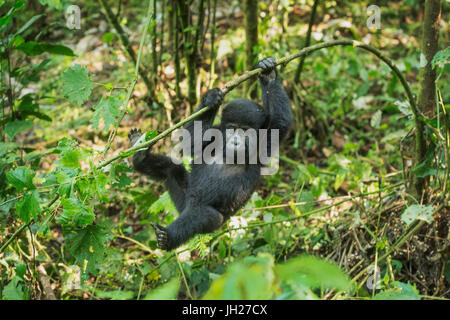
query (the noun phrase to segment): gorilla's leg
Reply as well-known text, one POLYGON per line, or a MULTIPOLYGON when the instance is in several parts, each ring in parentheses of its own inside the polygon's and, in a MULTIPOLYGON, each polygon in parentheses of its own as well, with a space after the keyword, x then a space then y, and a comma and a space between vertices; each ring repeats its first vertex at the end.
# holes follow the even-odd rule
POLYGON ((171 223, 167 228, 162 227, 156 224, 151 224, 155 229, 159 248, 166 250, 170 250, 176 248, 197 234, 213 232, 219 228, 223 222, 223 215, 211 206, 200 206, 198 207, 187 207, 176 220, 171 223))
POLYGON ((177 166, 172 168, 169 172, 167 180, 167 185, 170 196, 176 207, 180 214, 185 208, 185 197, 187 185, 187 172, 183 166, 177 166))

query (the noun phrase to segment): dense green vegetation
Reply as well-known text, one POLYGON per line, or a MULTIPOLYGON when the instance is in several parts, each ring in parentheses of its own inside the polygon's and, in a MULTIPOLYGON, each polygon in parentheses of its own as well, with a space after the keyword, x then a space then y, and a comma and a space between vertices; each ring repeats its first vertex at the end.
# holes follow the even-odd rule
MULTIPOLYGON (((170 0, 131 1, 0 0, 1 117, 0 168, 0 298, 5 300, 36 299, 450 299, 450 225, 449 190, 450 106, 448 1, 376 1, 381 14, 378 29, 368 22, 377 10, 367 11, 371 1, 265 1, 170 0), (169 134, 161 139, 158 135, 191 115, 202 94, 212 87, 223 88, 262 58, 270 55, 279 60, 300 51, 305 46, 348 38, 374 50, 352 45, 326 47, 280 65, 279 73, 291 101, 295 122, 280 152, 280 167, 277 174, 263 177, 260 186, 245 206, 216 233, 200 235, 171 253, 159 249, 150 222, 168 225, 179 215, 164 185, 133 172, 129 158, 138 148, 129 149, 127 134, 132 127, 147 132, 143 144, 159 141, 152 149, 169 154, 172 144, 169 134)), ((256 80, 244 80, 227 92, 226 101, 245 96, 261 101, 256 80)))

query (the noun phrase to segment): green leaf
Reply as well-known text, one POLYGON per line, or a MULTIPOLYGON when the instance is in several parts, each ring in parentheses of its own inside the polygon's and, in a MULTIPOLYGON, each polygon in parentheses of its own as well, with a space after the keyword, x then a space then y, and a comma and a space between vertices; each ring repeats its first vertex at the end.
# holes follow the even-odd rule
POLYGON ((372 300, 420 300, 421 298, 416 288, 409 284, 400 282, 392 282, 393 287, 383 291, 374 296, 372 300))
POLYGON ((440 67, 444 67, 446 64, 450 63, 450 47, 448 47, 444 49, 437 52, 433 58, 432 60, 432 64, 433 68, 437 65, 440 67))
POLYGON ((60 0, 39 0, 39 2, 43 5, 47 5, 56 9, 61 10, 62 8, 62 4, 60 0))
POLYGON ((16 203, 16 211, 19 217, 26 223, 30 222, 32 216, 36 220, 40 211, 40 206, 39 201, 40 203, 39 195, 36 189, 31 192, 27 192, 24 196, 20 201, 16 203))
POLYGON ((409 226, 410 224, 416 220, 423 220, 427 222, 427 223, 431 223, 434 221, 433 216, 433 207, 430 205, 410 205, 401 216, 401 220, 407 224, 409 226))
POLYGON ((175 277, 165 284, 149 291, 144 298, 144 300, 173 300, 177 299, 179 288, 180 280, 176 277, 175 277))
POLYGON ((275 275, 273 269, 274 262, 272 256, 266 254, 262 254, 257 257, 245 257, 242 261, 234 263, 229 267, 227 272, 218 279, 213 281, 209 289, 202 299, 211 300, 211 299, 218 300, 243 299, 241 300, 254 299, 269 299, 274 296, 275 286, 275 275))
POLYGON ((83 272, 83 278, 86 279, 88 274, 96 275, 98 270, 98 262, 104 259, 105 244, 108 239, 108 237, 103 227, 99 225, 92 225, 86 227, 83 229, 73 233, 69 234, 66 238, 68 251, 74 256, 76 264, 80 267, 83 272))
POLYGON ((94 129, 98 129, 99 123, 101 118, 103 118, 104 126, 103 130, 107 131, 110 126, 114 125, 116 119, 119 115, 120 111, 119 107, 121 106, 123 102, 121 98, 119 97, 119 93, 115 93, 115 94, 106 98, 106 99, 102 98, 98 105, 93 108, 95 109, 93 117, 91 120, 92 126, 94 129))
POLYGON ((450 260, 447 260, 445 269, 444 273, 447 283, 450 284, 450 260))
POLYGON ((7 175, 7 180, 18 190, 23 192, 25 188, 30 189, 35 189, 35 187, 32 181, 35 175, 35 171, 34 173, 29 167, 21 166, 7 172, 6 177, 7 175))
POLYGON ((313 289, 316 288, 335 288, 338 290, 342 290, 349 291, 351 288, 351 284, 347 275, 335 264, 312 256, 302 256, 293 258, 285 263, 275 267, 275 271, 278 277, 284 281, 313 289))
POLYGON ((111 44, 114 38, 115 38, 115 34, 111 33, 112 32, 108 32, 104 34, 103 34, 101 38, 102 41, 107 44, 111 44))
POLYGON ((169 191, 165 191, 150 207, 147 212, 151 213, 156 214, 164 210, 165 211, 172 214, 176 214, 178 212, 173 202, 170 197, 169 191))
POLYGON ((19 120, 16 120, 6 123, 5 129, 5 133, 7 134, 10 139, 13 139, 16 134, 23 131, 30 129, 33 125, 33 121, 31 120, 25 120, 27 121, 19 120))
POLYGON ((95 295, 102 299, 123 300, 130 300, 134 298, 134 292, 132 291, 117 290, 111 291, 104 291, 99 289, 95 289, 95 295))
POLYGON ((68 150, 61 153, 61 163, 66 167, 76 168, 80 167, 79 159, 80 155, 80 154, 79 150, 75 150, 68 150))
POLYGON ((75 56, 74 52, 68 47, 61 45, 46 43, 40 43, 33 41, 28 41, 16 47, 16 48, 24 53, 29 56, 36 56, 41 54, 45 52, 62 55, 71 56, 75 56))
POLYGON ((41 15, 36 15, 31 18, 28 22, 19 29, 14 35, 15 36, 20 34, 29 28, 35 21, 41 17, 45 16, 45 14, 39 14, 41 15))
POLYGON ((14 277, 3 289, 2 294, 3 298, 7 300, 26 300, 27 296, 24 292, 23 286, 21 283, 21 279, 18 277, 14 277))
POLYGON ((0 142, 0 157, 9 152, 12 152, 18 148, 19 148, 19 145, 17 143, 13 142, 0 142))
POLYGON ((109 182, 113 187, 122 188, 130 184, 134 181, 126 175, 127 172, 132 172, 134 171, 125 164, 127 163, 121 162, 116 162, 111 165, 111 169, 108 177, 109 181, 109 182))
POLYGON ((91 79, 89 77, 87 67, 76 64, 75 66, 67 68, 63 73, 61 77, 61 81, 63 82, 63 95, 67 97, 71 103, 75 104, 80 105, 86 101, 89 97, 93 88, 91 79))
POLYGON ((370 124, 373 128, 379 128, 381 122, 382 116, 382 112, 381 110, 377 110, 373 115, 371 119, 370 124))
POLYGON ((415 166, 413 170, 414 174, 418 177, 423 178, 427 176, 435 175, 436 173, 436 168, 432 166, 432 158, 427 158, 422 162, 415 166))
POLYGON ((300 194, 297 197, 296 202, 310 202, 310 203, 298 206, 298 210, 302 213, 306 213, 312 210, 313 208, 314 202, 313 204, 314 198, 314 197, 311 191, 307 190, 302 190, 300 194))
POLYGON ((67 198, 62 200, 63 210, 61 214, 56 220, 61 223, 65 227, 83 227, 92 224, 95 219, 95 215, 92 208, 85 205, 76 198, 67 198))

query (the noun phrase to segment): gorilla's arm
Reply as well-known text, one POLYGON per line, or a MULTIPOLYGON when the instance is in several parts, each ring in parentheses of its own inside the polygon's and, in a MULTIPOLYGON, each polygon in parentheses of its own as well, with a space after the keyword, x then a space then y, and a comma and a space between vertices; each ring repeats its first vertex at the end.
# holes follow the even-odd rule
POLYGON ((268 114, 267 125, 269 141, 270 143, 270 129, 279 129, 279 137, 280 141, 285 137, 291 125, 293 119, 292 116, 289 99, 285 91, 278 78, 278 74, 275 68, 275 60, 270 57, 262 60, 256 66, 262 68, 265 70, 259 77, 262 91, 262 96, 264 107, 268 114))
POLYGON ((194 143, 197 141, 197 143, 202 143, 202 138, 205 131, 213 126, 214 119, 221 104, 223 100, 223 93, 219 88, 215 88, 208 91, 202 98, 200 103, 198 107, 195 111, 196 112, 206 107, 210 107, 212 109, 204 113, 198 117, 192 120, 185 125, 185 129, 189 131, 191 139, 191 143, 192 151, 193 153, 194 143), (200 121, 202 126, 201 136, 199 136, 197 140, 194 135, 194 121, 200 121))
MULTIPOLYGON (((185 172, 183 165, 174 163, 171 158, 164 155, 152 153, 149 147, 148 149, 134 153, 132 159, 132 163, 135 170, 142 173, 147 175, 154 180, 158 181, 167 180, 168 176, 174 172, 177 172, 179 177, 183 177, 184 176, 183 172, 185 172)), ((133 146, 140 137, 142 135, 140 130, 132 129, 129 134, 130 145, 133 146)))

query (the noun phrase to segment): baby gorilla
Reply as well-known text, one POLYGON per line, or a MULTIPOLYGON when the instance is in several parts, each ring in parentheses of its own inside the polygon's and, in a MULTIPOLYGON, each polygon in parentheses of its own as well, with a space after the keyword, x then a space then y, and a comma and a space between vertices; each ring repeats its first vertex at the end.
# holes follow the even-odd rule
MULTIPOLYGON (((223 142, 224 149, 222 161, 216 161, 210 164, 202 163, 191 163, 191 172, 187 172, 182 164, 177 164, 169 157, 159 154, 152 153, 149 149, 135 153, 132 160, 135 170, 147 175, 154 180, 166 182, 171 198, 181 215, 167 227, 152 224, 155 230, 159 248, 169 250, 176 248, 197 234, 214 232, 228 219, 247 202, 257 186, 263 165, 261 161, 230 164, 225 160, 227 151, 239 148, 248 141, 241 143, 240 138, 234 134, 223 142)), ((217 112, 223 100, 223 92, 217 88, 210 90, 202 97, 201 102, 196 111, 209 106, 210 110, 186 124, 185 128, 194 138, 194 121, 201 121, 202 133, 211 128, 220 130, 225 138, 226 129, 267 129, 267 137, 271 136, 272 130, 278 130, 280 142, 286 135, 292 122, 292 116, 288 97, 279 81, 274 59, 269 57, 258 62, 257 67, 262 68, 263 72, 259 76, 262 93, 263 106, 247 99, 238 99, 231 102, 223 109, 221 123, 213 127, 213 122, 217 112)), ((132 129, 129 135, 131 146, 142 136, 140 130, 132 129)), ((191 148, 195 150, 194 145, 200 144, 201 152, 210 144, 192 139, 191 148)), ((270 141, 264 154, 270 156, 272 152, 270 141)))

